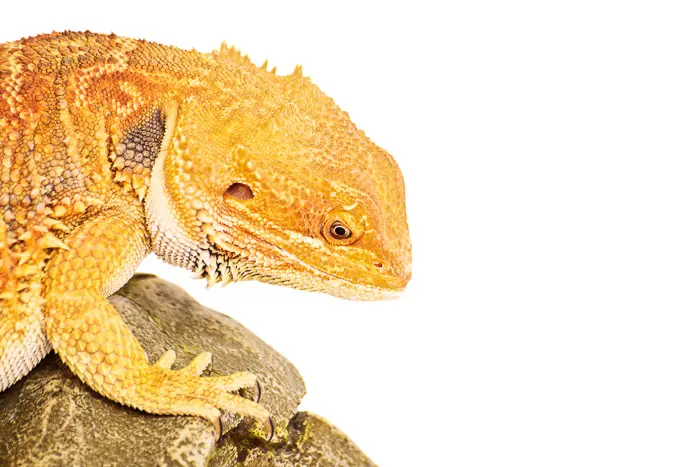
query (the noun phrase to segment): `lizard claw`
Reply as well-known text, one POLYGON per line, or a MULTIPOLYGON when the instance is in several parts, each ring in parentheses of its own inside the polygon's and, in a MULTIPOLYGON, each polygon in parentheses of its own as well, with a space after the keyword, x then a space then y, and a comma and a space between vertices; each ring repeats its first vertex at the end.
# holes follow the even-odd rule
POLYGON ((259 380, 256 379, 256 386, 257 392, 255 398, 255 402, 258 403, 259 403, 260 400, 262 395, 262 387, 259 381, 259 380))
POLYGON ((275 427, 271 417, 269 417, 268 420, 267 426, 265 427, 268 434, 266 441, 269 442, 272 440, 275 434, 275 427))
POLYGON ((213 421, 213 423, 215 431, 215 439, 217 442, 221 439, 223 429, 222 426, 221 416, 217 416, 213 421))

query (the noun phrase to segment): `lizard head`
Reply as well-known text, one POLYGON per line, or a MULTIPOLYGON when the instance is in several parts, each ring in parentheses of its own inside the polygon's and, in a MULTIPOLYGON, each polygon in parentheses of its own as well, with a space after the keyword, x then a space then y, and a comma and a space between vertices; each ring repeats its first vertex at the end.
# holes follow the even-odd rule
POLYGON ((152 185, 162 185, 175 218, 168 223, 177 225, 183 240, 195 254, 174 253, 171 259, 182 262, 182 257, 212 283, 252 279, 354 299, 380 299, 394 296, 404 289, 411 275, 411 247, 406 215, 404 185, 401 171, 392 157, 369 139, 329 97, 302 75, 300 69, 288 77, 266 77, 266 92, 255 91, 221 99, 204 108, 193 101, 180 103, 170 125, 172 129, 162 167, 154 170, 152 185))

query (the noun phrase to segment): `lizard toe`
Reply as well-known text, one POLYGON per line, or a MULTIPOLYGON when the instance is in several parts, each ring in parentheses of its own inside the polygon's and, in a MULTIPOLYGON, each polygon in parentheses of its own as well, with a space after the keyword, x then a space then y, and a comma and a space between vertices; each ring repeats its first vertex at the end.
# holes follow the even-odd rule
POLYGON ((174 363, 176 359, 176 353, 172 350, 166 350, 156 362, 154 365, 159 367, 165 370, 169 370, 174 363))
POLYGON ((234 374, 223 376, 217 376, 207 377, 206 380, 210 382, 213 386, 220 390, 227 392, 235 392, 241 390, 241 389, 254 388, 258 385, 257 377, 253 374, 248 372, 240 372, 234 374))
POLYGON ((195 376, 200 376, 205 369, 211 364, 212 360, 212 354, 209 352, 203 352, 198 355, 186 366, 179 370, 180 372, 188 374, 195 376))

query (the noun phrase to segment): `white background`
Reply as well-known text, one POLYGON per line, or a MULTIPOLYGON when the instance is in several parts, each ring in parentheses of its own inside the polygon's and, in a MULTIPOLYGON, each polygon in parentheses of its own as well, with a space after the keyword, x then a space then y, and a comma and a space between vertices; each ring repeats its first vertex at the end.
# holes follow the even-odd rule
POLYGON ((622 466, 696 466, 700 464, 700 329, 698 288, 700 284, 700 169, 698 146, 700 123, 700 17, 691 2, 611 1, 468 1, 460 7, 439 3, 289 2, 282 4, 192 1, 188 2, 60 2, 15 1, 3 3, 0 42, 55 29, 106 31, 209 52, 226 39, 260 63, 267 59, 285 73, 298 63, 376 142, 394 154, 405 174, 414 251, 414 279, 401 299, 389 302, 359 303, 247 282, 209 290, 186 273, 149 258, 141 268, 177 282, 207 306, 229 313, 289 358, 303 373, 309 391, 301 407, 323 415, 340 427, 381 466, 622 466))

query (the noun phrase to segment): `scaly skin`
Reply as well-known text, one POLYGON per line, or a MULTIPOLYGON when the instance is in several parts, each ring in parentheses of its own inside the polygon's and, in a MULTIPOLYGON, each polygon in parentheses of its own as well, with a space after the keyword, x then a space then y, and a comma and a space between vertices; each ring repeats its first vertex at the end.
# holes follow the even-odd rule
POLYGON ((151 251, 170 263, 195 271, 212 283, 253 279, 355 299, 377 299, 395 296, 409 281, 411 256, 401 172, 391 156, 369 140, 331 100, 297 70, 285 77, 256 66, 234 49, 225 46, 209 55, 115 36, 71 32, 50 34, 0 45, 0 370, 0 392, 24 376, 53 348, 77 376, 96 391, 117 402, 156 414, 189 414, 208 418, 219 431, 221 409, 253 418, 270 427, 267 410, 230 392, 256 384, 254 376, 245 372, 229 376, 200 378, 212 355, 202 353, 185 369, 171 370, 175 355, 168 351, 154 365, 106 298, 121 287, 133 274, 140 261, 151 251))

